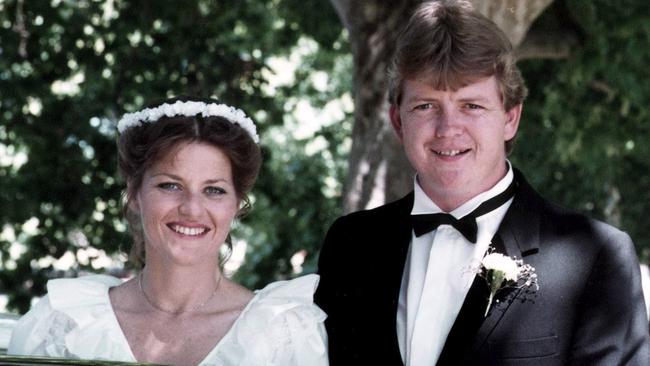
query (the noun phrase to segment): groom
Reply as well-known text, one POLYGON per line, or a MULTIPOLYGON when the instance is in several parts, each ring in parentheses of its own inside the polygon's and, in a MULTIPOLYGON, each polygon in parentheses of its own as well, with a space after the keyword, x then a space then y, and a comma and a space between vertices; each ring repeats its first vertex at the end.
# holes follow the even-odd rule
POLYGON ((526 89, 514 59, 512 47, 502 30, 462 1, 425 2, 417 9, 399 38, 390 76, 390 120, 416 173, 412 192, 400 200, 372 210, 353 213, 337 220, 328 231, 319 260, 320 283, 315 300, 328 315, 327 325, 331 365, 608 365, 650 365, 650 344, 640 280, 639 265, 629 236, 613 227, 555 205, 540 197, 506 158, 518 129, 526 89), (536 276, 513 280, 497 290, 495 300, 488 302, 495 278, 480 271, 481 259, 491 252, 519 259, 536 270, 536 276))

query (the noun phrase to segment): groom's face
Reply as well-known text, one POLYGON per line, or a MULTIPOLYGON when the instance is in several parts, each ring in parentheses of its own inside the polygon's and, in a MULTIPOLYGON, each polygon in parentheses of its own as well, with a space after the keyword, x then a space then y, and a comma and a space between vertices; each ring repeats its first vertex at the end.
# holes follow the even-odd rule
POLYGON ((392 124, 409 160, 418 173, 418 182, 430 198, 445 211, 452 210, 478 194, 488 190, 504 176, 506 171, 504 143, 516 135, 522 105, 517 106, 505 112, 496 77, 492 76, 477 81, 456 90, 438 90, 433 87, 426 77, 403 81, 403 97, 400 105, 391 107, 390 115, 392 124))

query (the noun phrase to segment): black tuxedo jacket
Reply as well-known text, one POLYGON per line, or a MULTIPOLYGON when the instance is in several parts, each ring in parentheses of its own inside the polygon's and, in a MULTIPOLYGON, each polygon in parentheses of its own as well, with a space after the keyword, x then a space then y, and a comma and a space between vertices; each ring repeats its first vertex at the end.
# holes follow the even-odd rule
MULTIPOLYGON (((493 241, 498 250, 509 256, 514 256, 535 267, 538 278, 539 290, 532 294, 522 290, 501 291, 498 295, 499 303, 491 309, 487 317, 483 317, 487 302, 487 286, 485 280, 477 276, 467 296, 443 349, 438 365, 650 365, 650 339, 640 280, 640 271, 633 245, 628 235, 608 225, 553 205, 538 195, 527 183, 519 171, 514 170, 517 189, 513 202, 503 220, 493 241)), ((406 256, 412 233, 409 217, 413 204, 413 193, 401 199, 372 210, 357 212, 337 219, 328 232, 319 257, 320 284, 315 295, 316 303, 329 315, 325 325, 329 334, 330 365, 402 365, 396 330, 397 305, 406 256)))

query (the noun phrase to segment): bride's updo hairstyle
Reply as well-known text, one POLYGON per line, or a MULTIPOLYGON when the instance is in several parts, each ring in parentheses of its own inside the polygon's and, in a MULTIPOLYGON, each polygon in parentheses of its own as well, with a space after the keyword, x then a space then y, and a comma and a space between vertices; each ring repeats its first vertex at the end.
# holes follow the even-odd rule
MULTIPOLYGON (((261 154, 254 124, 242 111, 223 104, 213 99, 183 98, 169 99, 138 112, 127 114, 118 123, 119 136, 118 143, 118 172, 127 184, 124 211, 133 239, 133 245, 130 252, 129 259, 136 268, 143 268, 145 260, 145 252, 144 237, 139 215, 129 208, 141 186, 145 172, 155 164, 182 145, 188 143, 204 143, 220 149, 230 161, 234 186, 237 196, 242 202, 238 216, 240 217, 248 211, 250 205, 247 195, 253 187, 261 165, 261 154)), ((230 248, 230 235, 225 241, 230 248)))

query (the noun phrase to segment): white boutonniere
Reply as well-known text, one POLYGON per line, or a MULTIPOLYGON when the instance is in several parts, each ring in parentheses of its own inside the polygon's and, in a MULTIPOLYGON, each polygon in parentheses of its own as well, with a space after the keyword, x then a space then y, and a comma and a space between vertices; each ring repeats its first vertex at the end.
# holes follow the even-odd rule
POLYGON ((530 288, 536 291, 540 288, 537 283, 537 276, 535 272, 535 268, 528 264, 524 264, 522 260, 508 257, 502 254, 494 252, 491 247, 482 260, 479 269, 479 274, 486 279, 490 291, 486 310, 484 316, 487 316, 496 295, 500 290, 507 288, 530 288))

